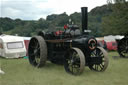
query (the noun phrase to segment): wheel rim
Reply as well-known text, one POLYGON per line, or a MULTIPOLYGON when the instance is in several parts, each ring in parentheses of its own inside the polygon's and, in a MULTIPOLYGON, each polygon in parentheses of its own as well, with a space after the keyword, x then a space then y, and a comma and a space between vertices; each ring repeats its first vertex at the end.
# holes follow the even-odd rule
POLYGON ((37 66, 40 64, 40 45, 37 39, 35 38, 33 38, 30 40, 28 53, 30 62, 32 65, 37 66))
POLYGON ((108 60, 107 52, 101 47, 97 47, 92 53, 91 51, 91 57, 95 57, 93 59, 95 58, 96 60, 95 61, 97 62, 89 64, 89 68, 92 70, 101 72, 99 71, 105 71, 108 66, 109 61, 108 60))
POLYGON ((64 66, 66 71, 71 74, 76 75, 78 75, 83 72, 85 64, 85 60, 84 55, 81 50, 77 48, 74 48, 69 51, 68 52, 65 57, 64 66))
POLYGON ((118 52, 121 57, 128 57, 128 39, 127 38, 123 38, 123 39, 119 41, 118 46, 118 52))

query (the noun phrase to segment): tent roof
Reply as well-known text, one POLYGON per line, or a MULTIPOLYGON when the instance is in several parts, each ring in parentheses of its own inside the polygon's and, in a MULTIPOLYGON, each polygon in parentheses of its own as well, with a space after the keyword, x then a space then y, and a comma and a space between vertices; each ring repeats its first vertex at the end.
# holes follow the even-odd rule
POLYGON ((121 39, 125 36, 115 35, 117 36, 111 35, 107 36, 104 36, 104 40, 107 42, 116 41, 116 39, 121 39))

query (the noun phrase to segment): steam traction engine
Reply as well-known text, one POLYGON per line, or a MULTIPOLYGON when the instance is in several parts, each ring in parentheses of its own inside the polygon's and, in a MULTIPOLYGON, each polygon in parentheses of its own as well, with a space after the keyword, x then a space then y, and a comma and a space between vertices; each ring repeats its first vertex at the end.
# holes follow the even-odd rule
POLYGON ((80 31, 79 27, 75 25, 72 25, 64 26, 65 30, 64 32, 60 31, 56 32, 49 32, 43 33, 45 32, 39 32, 37 36, 31 38, 29 45, 28 51, 29 59, 30 64, 31 64, 36 67, 40 67, 44 66, 46 61, 48 60, 52 62, 53 63, 59 64, 63 64, 66 71, 66 72, 70 73, 74 75, 77 75, 83 72, 84 68, 84 66, 88 66, 91 70, 98 71, 105 71, 108 65, 108 57, 106 51, 101 47, 97 47, 97 42, 95 38, 91 36, 88 35, 87 24, 87 7, 82 7, 82 34, 80 31))

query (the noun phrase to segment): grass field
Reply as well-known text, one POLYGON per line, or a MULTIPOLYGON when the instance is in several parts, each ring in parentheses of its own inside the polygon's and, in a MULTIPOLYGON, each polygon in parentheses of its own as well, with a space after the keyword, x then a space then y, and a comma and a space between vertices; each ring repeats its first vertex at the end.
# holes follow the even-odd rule
POLYGON ((3 75, 0 74, 0 85, 128 85, 128 59, 120 58, 112 58, 112 56, 118 56, 117 52, 109 52, 109 65, 106 71, 104 72, 96 72, 92 71, 87 67, 85 67, 84 73, 79 76, 74 76, 67 73, 65 71, 63 67, 63 66, 53 64, 49 62, 46 63, 45 67, 39 69, 34 67, 30 65, 27 59, 8 59, 0 58, 1 67, 5 74, 3 75))

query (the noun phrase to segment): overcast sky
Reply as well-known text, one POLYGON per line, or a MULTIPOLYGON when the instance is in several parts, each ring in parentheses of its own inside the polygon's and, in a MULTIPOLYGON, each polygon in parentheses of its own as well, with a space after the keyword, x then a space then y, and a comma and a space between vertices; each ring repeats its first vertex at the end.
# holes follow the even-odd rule
POLYGON ((95 7, 97 6, 101 6, 107 3, 106 1, 108 0, 0 0, 0 17, 9 17, 13 19, 19 18, 25 20, 37 20, 42 17, 45 18, 46 18, 47 15, 54 14, 59 14, 65 12, 69 15, 72 13, 76 12, 80 12, 81 10, 80 8, 84 6, 88 7, 88 11, 89 11, 95 7))

